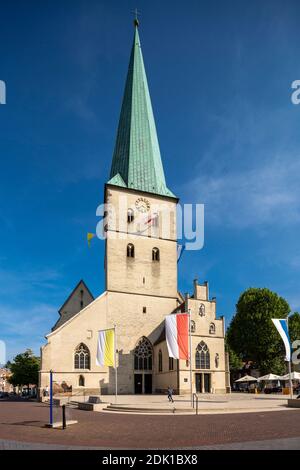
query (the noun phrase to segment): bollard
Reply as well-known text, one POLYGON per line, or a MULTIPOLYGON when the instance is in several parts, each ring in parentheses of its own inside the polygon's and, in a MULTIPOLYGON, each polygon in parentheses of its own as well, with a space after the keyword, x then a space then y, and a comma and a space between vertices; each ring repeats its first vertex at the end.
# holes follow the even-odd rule
POLYGON ((62 405, 62 429, 66 429, 66 405, 62 405))

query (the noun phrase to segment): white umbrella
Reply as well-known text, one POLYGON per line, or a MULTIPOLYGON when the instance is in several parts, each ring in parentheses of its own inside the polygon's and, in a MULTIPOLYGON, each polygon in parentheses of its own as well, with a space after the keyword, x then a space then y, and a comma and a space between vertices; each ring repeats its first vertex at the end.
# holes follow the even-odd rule
POLYGON ((271 374, 268 374, 264 376, 259 377, 257 380, 260 381, 267 381, 280 380, 281 378, 281 377, 275 374, 269 373, 271 374))
POLYGON ((243 377, 242 377, 239 379, 234 382, 251 382, 256 381, 258 380, 254 377, 247 375, 243 377))
MULTIPOLYGON (((294 380, 300 380, 300 373, 298 372, 292 372, 291 375, 291 379, 294 380)), ((290 374, 286 374, 286 375, 280 377, 280 380, 289 380, 290 378, 290 374)))

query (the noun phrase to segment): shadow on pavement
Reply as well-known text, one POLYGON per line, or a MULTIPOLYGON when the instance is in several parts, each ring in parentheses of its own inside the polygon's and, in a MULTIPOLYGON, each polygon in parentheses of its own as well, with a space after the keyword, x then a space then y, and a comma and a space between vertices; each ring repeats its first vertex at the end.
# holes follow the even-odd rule
POLYGON ((38 420, 33 420, 31 421, 25 421, 10 423, 0 423, 1 424, 7 425, 22 426, 40 427, 44 427, 46 422, 38 420))

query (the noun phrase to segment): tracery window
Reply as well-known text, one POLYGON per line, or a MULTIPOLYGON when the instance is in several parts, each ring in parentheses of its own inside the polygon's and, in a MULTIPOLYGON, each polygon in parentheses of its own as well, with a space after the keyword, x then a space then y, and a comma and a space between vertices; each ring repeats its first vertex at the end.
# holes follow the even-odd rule
POLYGON ((135 348, 134 353, 134 369, 137 370, 152 370, 152 365, 153 351, 151 343, 146 337, 142 337, 139 341, 135 348))
POLYGON ((81 343, 80 343, 75 350, 74 357, 74 368, 77 369, 90 369, 90 353, 88 348, 85 344, 81 343))
POLYGON ((205 342, 201 341, 198 345, 196 349, 195 360, 196 369, 210 369, 210 355, 209 350, 205 342))

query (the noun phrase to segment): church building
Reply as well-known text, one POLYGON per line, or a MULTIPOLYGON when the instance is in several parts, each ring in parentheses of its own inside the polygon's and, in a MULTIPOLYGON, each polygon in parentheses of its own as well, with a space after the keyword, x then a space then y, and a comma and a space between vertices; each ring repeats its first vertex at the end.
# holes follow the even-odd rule
POLYGON ((169 385, 179 394, 191 393, 189 361, 169 358, 166 342, 164 323, 167 314, 191 311, 192 388, 195 393, 225 393, 228 389, 228 370, 224 345, 224 317, 216 318, 216 299, 209 296, 208 282, 200 283, 195 279, 192 293, 183 295, 177 289, 177 236, 176 207, 179 200, 166 183, 141 48, 137 20, 135 20, 134 36, 110 174, 104 189, 104 199, 107 209, 105 216, 105 291, 95 299, 83 281, 79 283, 59 311, 60 317, 46 338, 47 342, 41 349, 40 394, 49 384, 49 371, 52 369, 56 392, 68 390, 75 394, 115 394, 115 373, 113 368, 96 366, 98 331, 116 326, 118 366, 118 394, 164 393, 169 385))

